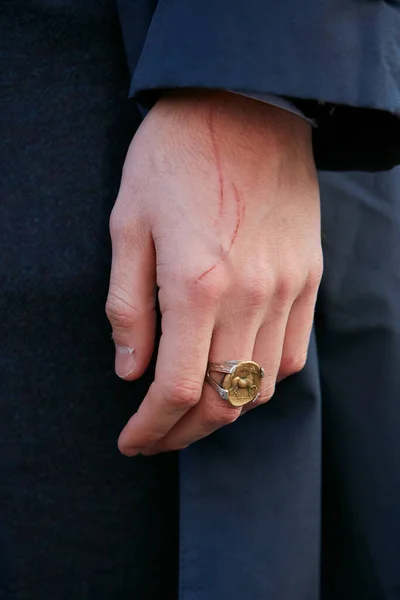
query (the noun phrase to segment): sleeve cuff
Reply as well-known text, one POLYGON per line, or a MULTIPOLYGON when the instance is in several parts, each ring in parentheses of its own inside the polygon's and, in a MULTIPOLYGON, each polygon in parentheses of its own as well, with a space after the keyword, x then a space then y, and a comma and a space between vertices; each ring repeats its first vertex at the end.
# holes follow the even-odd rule
POLYGON ((294 103, 287 99, 273 94, 259 93, 247 93, 235 92, 231 90, 226 90, 228 91, 271 105, 296 115, 302 118, 314 127, 317 127, 316 121, 306 116, 294 103))

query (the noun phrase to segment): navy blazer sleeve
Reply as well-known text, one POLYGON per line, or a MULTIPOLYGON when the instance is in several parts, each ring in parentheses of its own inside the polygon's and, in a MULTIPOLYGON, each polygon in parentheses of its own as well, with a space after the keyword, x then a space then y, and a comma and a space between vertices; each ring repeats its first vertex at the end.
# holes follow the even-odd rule
POLYGON ((227 89, 246 94, 272 94, 290 99, 307 115, 317 120, 318 125, 314 133, 314 145, 317 164, 320 168, 378 170, 392 167, 400 162, 400 3, 381 0, 157 0, 119 0, 120 15, 132 76, 130 94, 150 106, 163 90, 181 88, 227 89), (145 11, 147 20, 139 43, 136 38, 137 24, 145 11))

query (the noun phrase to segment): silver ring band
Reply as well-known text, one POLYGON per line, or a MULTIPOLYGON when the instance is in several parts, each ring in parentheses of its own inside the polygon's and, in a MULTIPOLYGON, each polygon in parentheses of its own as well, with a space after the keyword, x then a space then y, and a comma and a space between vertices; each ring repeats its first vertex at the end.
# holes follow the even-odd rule
POLYGON ((207 370, 206 379, 206 380, 209 384, 220 396, 223 400, 228 400, 228 391, 220 386, 210 375, 208 371, 207 370))

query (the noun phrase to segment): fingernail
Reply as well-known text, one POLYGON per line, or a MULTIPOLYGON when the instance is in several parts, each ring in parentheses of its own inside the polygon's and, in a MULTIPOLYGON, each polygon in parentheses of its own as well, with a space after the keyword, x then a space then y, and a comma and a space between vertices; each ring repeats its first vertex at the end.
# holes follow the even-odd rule
POLYGON ((134 355, 135 349, 120 345, 116 344, 115 346, 116 350, 115 369, 116 374, 121 378, 125 378, 134 372, 136 360, 134 355))

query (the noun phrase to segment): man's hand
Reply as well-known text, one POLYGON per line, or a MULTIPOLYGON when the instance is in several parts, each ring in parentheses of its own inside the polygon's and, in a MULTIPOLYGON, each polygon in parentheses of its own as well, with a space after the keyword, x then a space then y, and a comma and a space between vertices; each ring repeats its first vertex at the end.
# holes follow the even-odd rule
POLYGON ((145 454, 183 448, 238 418, 242 410, 231 407, 204 381, 208 361, 254 360, 266 370, 258 405, 267 401, 273 396, 276 381, 300 370, 305 363, 317 291, 322 273, 319 192, 312 151, 310 124, 295 115, 241 96, 215 92, 188 92, 160 100, 145 119, 131 144, 124 167, 120 190, 111 218, 113 260, 109 294, 106 308, 116 346, 116 371, 124 379, 133 380, 141 376, 147 367, 154 348, 156 284, 162 315, 162 333, 157 360, 155 379, 140 407, 120 435, 119 448, 126 455, 145 454))

